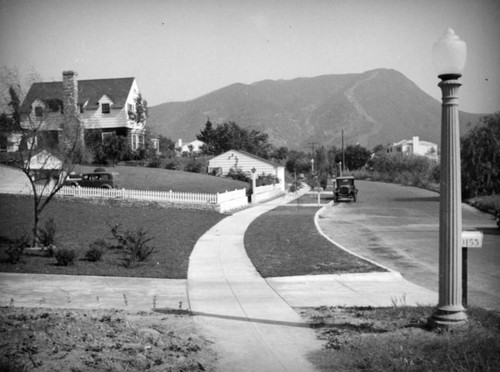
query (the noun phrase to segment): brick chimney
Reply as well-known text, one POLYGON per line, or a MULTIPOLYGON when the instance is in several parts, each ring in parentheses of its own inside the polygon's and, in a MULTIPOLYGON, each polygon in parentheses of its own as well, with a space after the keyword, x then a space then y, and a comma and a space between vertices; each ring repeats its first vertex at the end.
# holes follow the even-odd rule
POLYGON ((62 140, 66 149, 74 148, 75 139, 77 142, 79 148, 84 146, 82 125, 79 119, 78 94, 78 86, 77 73, 73 71, 63 71, 63 97, 64 119, 62 126, 62 140))
POLYGON ((63 102, 65 121, 78 115, 79 112, 78 107, 78 85, 77 74, 73 71, 63 71, 63 102))

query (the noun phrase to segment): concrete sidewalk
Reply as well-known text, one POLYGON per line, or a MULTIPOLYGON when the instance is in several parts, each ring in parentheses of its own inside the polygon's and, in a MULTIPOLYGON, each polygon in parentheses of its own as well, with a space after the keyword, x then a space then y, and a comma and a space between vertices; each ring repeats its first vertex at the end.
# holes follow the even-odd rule
POLYGON ((257 272, 248 257, 244 247, 244 234, 247 228, 254 219, 286 201, 282 199, 241 211, 223 220, 211 229, 197 242, 191 255, 188 273, 188 291, 191 310, 197 315, 196 320, 199 325, 207 334, 212 336, 219 356, 218 370, 225 371, 311 371, 315 369, 307 360, 307 353, 321 348, 322 344, 315 336, 314 331, 307 326, 302 319, 257 272))
POLYGON ((120 309, 134 311, 157 309, 188 309, 188 300, 186 290, 186 280, 167 279, 108 277, 31 274, 6 273, 0 272, 0 306, 59 308, 88 309, 120 309))

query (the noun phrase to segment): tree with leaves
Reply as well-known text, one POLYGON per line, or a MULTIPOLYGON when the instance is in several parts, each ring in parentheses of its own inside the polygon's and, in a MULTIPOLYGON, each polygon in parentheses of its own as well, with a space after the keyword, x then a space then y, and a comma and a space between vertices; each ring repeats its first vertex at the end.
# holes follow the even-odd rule
POLYGON ((311 165, 310 158, 307 154, 302 151, 291 150, 289 153, 287 162, 286 163, 286 169, 289 173, 293 174, 308 173, 311 169, 311 165))
POLYGON ((272 150, 272 146, 268 142, 268 135, 257 130, 250 130, 242 128, 235 123, 231 121, 220 124, 214 128, 210 120, 206 121, 205 128, 197 135, 197 139, 206 143, 205 152, 208 154, 218 155, 229 150, 242 150, 264 158, 268 158, 272 150))
POLYGON ((111 159, 114 167, 118 161, 122 159, 131 152, 130 142, 127 137, 118 135, 114 132, 112 135, 105 137, 102 147, 103 152, 111 159))
POLYGON ((161 135, 159 135, 159 149, 162 154, 166 154, 168 156, 174 152, 175 148, 175 143, 173 140, 168 137, 161 135))
POLYGON ((462 186, 462 195, 465 199, 480 195, 490 195, 494 193, 500 193, 500 112, 481 118, 480 123, 461 138, 461 164, 462 186))
POLYGON ((148 112, 147 101, 143 100, 142 95, 139 93, 135 100, 135 121, 138 123, 145 123, 146 120, 148 116, 148 112))
POLYGON ((346 164, 345 163, 346 168, 352 170, 356 170, 362 168, 367 162, 370 157, 371 153, 369 150, 357 144, 356 146, 350 145, 346 147, 344 155, 346 164))

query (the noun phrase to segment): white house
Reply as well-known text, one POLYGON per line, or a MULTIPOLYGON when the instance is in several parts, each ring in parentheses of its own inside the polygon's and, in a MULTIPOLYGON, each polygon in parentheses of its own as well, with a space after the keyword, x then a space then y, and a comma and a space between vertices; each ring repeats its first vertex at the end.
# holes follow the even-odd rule
POLYGON ((19 150, 19 148, 22 138, 22 133, 20 132, 12 132, 10 133, 0 134, 4 136, 4 141, 0 141, 0 152, 15 152, 19 150))
POLYGON ((202 151, 203 146, 207 145, 203 141, 199 140, 195 140, 184 145, 182 139, 178 139, 176 143, 176 147, 175 147, 181 154, 185 152, 190 153, 198 153, 202 151))
POLYGON ((62 161, 57 157, 48 151, 46 150, 42 150, 32 156, 29 160, 29 169, 34 170, 60 170, 62 167, 62 161))
MULTIPOLYGON (((136 81, 134 77, 109 79, 78 80, 75 71, 63 71, 63 81, 33 83, 22 104, 20 110, 22 117, 21 126, 29 131, 34 126, 56 141, 63 130, 63 126, 70 125, 75 116, 83 123, 86 141, 101 141, 107 136, 114 134, 128 137, 133 150, 138 149, 144 145, 146 120, 136 121, 137 112, 136 107, 140 92, 136 81)), ((143 106, 146 102, 142 101, 143 106)))
POLYGON ((425 156, 433 160, 438 160, 438 145, 434 143, 425 141, 421 141, 418 136, 414 136, 411 140, 403 140, 392 144, 387 147, 386 150, 389 153, 397 152, 402 153, 406 155, 416 155, 425 156))
POLYGON ((251 174, 254 169, 257 176, 263 174, 266 175, 270 174, 279 178, 279 184, 283 191, 285 190, 285 167, 251 154, 238 150, 230 150, 209 160, 208 171, 210 173, 215 172, 222 175, 227 175, 231 168, 238 169, 244 172, 251 174))

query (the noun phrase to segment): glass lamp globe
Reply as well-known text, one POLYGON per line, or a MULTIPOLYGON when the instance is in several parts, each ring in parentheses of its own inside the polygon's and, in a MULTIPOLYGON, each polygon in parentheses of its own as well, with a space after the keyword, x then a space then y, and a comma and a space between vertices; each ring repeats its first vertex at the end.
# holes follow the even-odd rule
POLYGON ((439 77, 444 80, 455 79, 459 78, 461 76, 466 63, 466 58, 467 52, 466 43, 457 36, 452 28, 448 28, 440 39, 433 45, 433 60, 434 66, 439 77))

